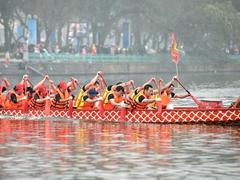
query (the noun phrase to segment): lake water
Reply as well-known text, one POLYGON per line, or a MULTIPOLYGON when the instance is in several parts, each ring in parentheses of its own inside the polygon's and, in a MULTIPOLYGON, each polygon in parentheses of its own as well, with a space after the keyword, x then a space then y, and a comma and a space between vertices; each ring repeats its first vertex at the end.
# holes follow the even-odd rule
MULTIPOLYGON (((200 124, 196 125, 186 125, 136 124, 100 123, 95 123, 77 120, 57 119, 33 120, 28 120, 0 119, 0 179, 94 179, 159 179, 163 180, 174 179, 240 179, 240 130, 239 126, 231 126, 209 125, 200 124)), ((182 74, 181 78, 186 87, 199 99, 213 98, 222 99, 225 105, 229 105, 231 101, 240 95, 240 77, 238 73, 212 74, 209 73, 205 74, 182 74)), ((107 79, 111 82, 122 80, 135 79, 139 84, 148 79, 154 75, 122 76, 112 76, 108 75, 107 79)), ((174 101, 173 105, 185 105, 194 104, 190 98, 174 101)), ((172 75, 165 74, 157 76, 162 77, 167 81, 170 80, 172 75)), ((84 83, 87 77, 77 77, 84 83)), ((175 90, 180 93, 185 93, 180 87, 175 90)), ((32 81, 37 82, 40 78, 35 76, 32 81)), ((18 81, 18 78, 11 77, 11 81, 18 81)), ((62 77, 53 77, 57 81, 62 77)))

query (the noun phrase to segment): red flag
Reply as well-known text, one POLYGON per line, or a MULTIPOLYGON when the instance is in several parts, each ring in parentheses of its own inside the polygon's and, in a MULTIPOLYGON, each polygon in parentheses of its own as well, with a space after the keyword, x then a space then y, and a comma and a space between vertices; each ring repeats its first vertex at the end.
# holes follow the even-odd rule
POLYGON ((172 33, 172 41, 171 54, 172 60, 177 64, 179 61, 179 52, 177 48, 176 33, 174 33, 176 32, 172 33))

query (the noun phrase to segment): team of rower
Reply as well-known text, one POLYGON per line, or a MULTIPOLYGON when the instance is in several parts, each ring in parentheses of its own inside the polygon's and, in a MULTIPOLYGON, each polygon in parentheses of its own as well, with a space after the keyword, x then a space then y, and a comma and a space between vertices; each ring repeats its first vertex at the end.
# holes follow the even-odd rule
MULTIPOLYGON (((69 82, 61 81, 56 87, 47 74, 37 85, 33 85, 30 80, 28 75, 24 75, 21 81, 10 90, 10 83, 5 79, 1 79, 0 90, 0 108, 16 109, 29 108, 44 108, 47 102, 50 102, 50 108, 63 109, 69 108, 71 102, 73 102, 73 108, 80 109, 89 110, 102 108, 108 110, 123 108, 134 109, 156 109, 161 108, 165 109, 168 108, 172 98, 184 98, 190 96, 188 93, 184 94, 174 94, 174 82, 178 77, 174 76, 171 81, 164 85, 162 78, 158 81, 154 78, 152 78, 141 86, 136 88, 133 80, 125 82, 121 82, 111 85, 107 85, 102 72, 99 71, 90 82, 81 87, 76 97, 74 97, 73 93, 79 86, 79 81, 72 77, 69 82), (48 89, 46 85, 48 80, 48 89)), ((240 102, 236 102, 232 107, 239 107, 240 102)))

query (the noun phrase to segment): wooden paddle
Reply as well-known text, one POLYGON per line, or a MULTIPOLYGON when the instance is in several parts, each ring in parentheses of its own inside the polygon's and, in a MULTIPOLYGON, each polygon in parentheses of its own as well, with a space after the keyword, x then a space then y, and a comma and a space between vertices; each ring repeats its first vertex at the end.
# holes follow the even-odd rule
MULTIPOLYGON (((45 112, 44 110, 45 115, 48 115, 46 116, 50 115, 51 107, 51 100, 50 99, 46 99, 45 104, 45 112)), ((50 96, 50 92, 51 88, 50 83, 47 85, 49 85, 48 96, 47 94, 48 98, 50 96)))
POLYGON ((29 98, 29 92, 27 92, 27 83, 26 85, 27 80, 25 81, 24 82, 24 94, 26 97, 26 99, 22 102, 23 108, 23 113, 27 113, 28 111, 28 105, 29 101, 28 96, 29 98))
POLYGON ((178 85, 179 83, 181 87, 190 95, 193 100, 198 106, 199 108, 201 106, 201 102, 200 101, 196 99, 196 97, 191 94, 189 90, 187 90, 181 82, 176 78, 174 78, 178 83, 178 85))
POLYGON ((206 101, 197 100, 197 98, 190 93, 176 77, 175 79, 186 92, 190 95, 193 100, 198 106, 198 108, 202 109, 203 107, 203 109, 210 108, 222 108, 223 106, 222 101, 210 101, 204 100, 206 101))
POLYGON ((97 74, 102 78, 100 79, 102 79, 105 86, 107 87, 108 86, 106 81, 102 74, 100 73, 97 74))

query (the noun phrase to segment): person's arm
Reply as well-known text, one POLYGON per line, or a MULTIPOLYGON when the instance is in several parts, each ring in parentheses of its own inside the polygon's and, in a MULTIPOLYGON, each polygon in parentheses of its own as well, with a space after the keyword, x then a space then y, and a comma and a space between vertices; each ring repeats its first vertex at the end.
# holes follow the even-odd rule
POLYGON ((70 82, 67 83, 67 86, 70 87, 71 87, 71 91, 74 91, 77 87, 79 84, 79 82, 76 78, 72 77, 70 78, 70 82))
POLYGON ((176 94, 175 93, 174 98, 182 98, 180 99, 188 97, 191 95, 187 93, 188 94, 176 94))
POLYGON ((54 84, 52 80, 49 80, 49 84, 51 89, 52 89, 54 93, 57 93, 57 88, 54 84))
POLYGON ((165 91, 171 84, 173 84, 174 81, 176 77, 175 75, 171 80, 162 87, 161 92, 165 91))
POLYGON ((114 101, 114 97, 113 94, 110 94, 108 97, 109 102, 113 105, 116 106, 120 106, 121 104, 122 103, 117 103, 114 101))
POLYGON ((98 75, 103 73, 101 71, 100 70, 89 83, 85 85, 85 89, 87 90, 96 83, 96 82, 100 76, 98 75))
POLYGON ((149 103, 156 102, 156 99, 151 99, 153 98, 149 99, 144 98, 144 96, 140 96, 139 98, 139 102, 145 103, 149 103))
POLYGON ((47 75, 45 75, 43 79, 36 85, 33 87, 33 89, 34 91, 40 87, 38 86, 40 86, 47 80, 49 80, 49 76, 47 75))
POLYGON ((24 84, 27 80, 28 82, 29 76, 27 74, 24 74, 21 81, 20 80, 20 84, 24 84))
POLYGON ((151 79, 146 82, 141 86, 137 88, 138 90, 139 93, 142 89, 143 90, 144 87, 148 84, 153 83, 151 82, 155 81, 155 78, 153 76, 151 79))
POLYGON ((7 90, 10 86, 10 84, 8 80, 4 78, 5 79, 2 79, 3 88, 4 86, 7 90))

